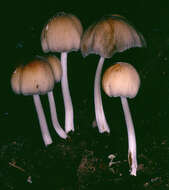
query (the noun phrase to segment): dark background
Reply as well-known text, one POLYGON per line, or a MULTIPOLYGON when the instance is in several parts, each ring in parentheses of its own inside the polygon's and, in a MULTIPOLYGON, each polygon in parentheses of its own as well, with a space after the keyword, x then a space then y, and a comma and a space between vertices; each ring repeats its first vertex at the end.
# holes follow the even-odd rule
MULTIPOLYGON (((120 1, 100 1, 96 2, 86 1, 42 1, 41 3, 36 1, 32 2, 22 1, 10 1, 5 3, 1 8, 1 66, 0 75, 2 84, 1 88, 0 115, 5 124, 5 128, 9 134, 11 130, 15 131, 20 124, 21 120, 27 123, 34 121, 36 117, 32 101, 32 97, 24 97, 21 95, 14 95, 10 86, 10 77, 17 65, 24 63, 29 60, 32 56, 39 55, 44 55, 41 49, 40 38, 41 32, 44 25, 48 19, 58 12, 62 11, 76 15, 81 20, 84 30, 91 24, 99 19, 103 16, 109 14, 120 14, 124 16, 135 25, 138 30, 143 34, 147 42, 147 50, 131 51, 130 55, 124 53, 116 56, 118 60, 122 58, 123 60, 132 62, 140 72, 147 64, 153 65, 154 57, 162 46, 167 46, 168 41, 169 27, 168 21, 169 15, 169 1, 148 1, 144 0, 130 1, 120 1), (11 126, 11 120, 14 120, 15 126, 11 126)), ((82 57, 80 52, 72 52, 69 56, 69 61, 71 62, 68 66, 69 72, 70 88, 74 104, 84 106, 80 103, 86 98, 92 101, 87 103, 93 104, 93 83, 95 71, 98 59, 98 56, 92 55, 85 59, 82 57)), ((107 61, 109 65, 116 61, 114 57, 107 61)), ((19 131, 28 131, 31 129, 19 127, 19 131)), ((88 105, 94 119, 93 106, 88 105)), ((60 112, 63 114, 63 105, 62 104, 60 112)), ((151 85, 155 84, 150 81, 151 85)))
MULTIPOLYGON (((20 187, 25 188, 25 175, 23 181, 17 169, 9 167, 8 163, 11 159, 18 160, 17 163, 28 171, 27 177, 30 175, 35 176, 35 189, 40 186, 53 187, 58 183, 55 179, 56 175, 64 183, 58 187, 64 187, 65 178, 69 179, 69 186, 73 185, 70 177, 72 173, 71 167, 73 166, 73 175, 75 175, 78 166, 83 153, 87 150, 91 150, 95 153, 98 160, 102 159, 103 163, 107 163, 107 155, 113 152, 117 152, 119 160, 127 159, 127 135, 126 126, 121 105, 119 98, 108 98, 102 90, 102 95, 105 114, 112 133, 109 137, 103 134, 99 134, 97 128, 92 128, 92 123, 95 119, 93 97, 93 85, 95 72, 99 56, 93 55, 83 58, 80 51, 76 52, 71 52, 68 56, 68 72, 69 84, 74 110, 75 132, 71 142, 61 143, 51 124, 47 96, 43 95, 41 98, 50 130, 55 143, 51 149, 44 146, 32 97, 14 94, 11 88, 10 83, 11 74, 19 64, 25 64, 33 57, 37 55, 44 55, 41 48, 40 37, 42 29, 47 20, 58 12, 62 11, 76 15, 81 20, 84 30, 91 24, 105 15, 112 14, 120 14, 124 16, 142 33, 146 40, 147 44, 147 48, 135 48, 122 53, 118 53, 111 58, 105 60, 103 71, 108 67, 118 61, 125 61, 131 63, 137 70, 140 75, 141 81, 141 86, 138 95, 133 99, 128 101, 129 103, 135 126, 137 140, 138 156, 138 162, 145 165, 138 176, 133 183, 133 178, 129 180, 128 166, 127 162, 123 162, 116 171, 124 171, 124 177, 119 180, 118 172, 114 179, 110 175, 103 177, 104 173, 102 169, 100 173, 95 176, 94 180, 89 180, 87 175, 86 181, 82 179, 82 184, 92 183, 96 182, 99 188, 98 180, 103 179, 103 187, 110 178, 110 188, 115 187, 111 184, 118 183, 117 187, 123 182, 124 186, 129 183, 133 188, 128 189, 137 189, 134 187, 141 187, 149 181, 149 189, 155 188, 151 180, 157 177, 161 177, 162 184, 168 184, 168 149, 167 145, 169 133, 169 60, 169 1, 165 0, 158 1, 142 0, 132 1, 128 0, 94 1, 53 1, 49 0, 47 1, 7 1, 1 4, 0 11, 0 32, 1 36, 0 41, 1 50, 0 55, 0 79, 1 83, 0 104, 0 163, 1 165, 0 176, 6 187, 12 183, 11 187, 20 187), (56 157, 59 164, 62 159, 60 169, 55 160, 56 157), (63 166, 69 168, 62 171, 63 166)), ((58 117, 62 126, 64 126, 64 107, 60 83, 57 83, 54 89, 58 117)), ((157 188, 164 189, 159 183, 157 179, 157 188)), ((73 179, 73 183, 78 181, 73 179)))
MULTIPOLYGON (((169 1, 148 1, 144 0, 130 1, 100 1, 96 2, 86 1, 41 1, 43 2, 12 1, 6 2, 1 8, 1 64, 0 75, 1 83, 0 118, 2 125, 1 140, 20 134, 35 136, 39 133, 38 123, 32 100, 32 97, 25 97, 21 95, 16 95, 11 91, 10 81, 11 75, 15 68, 20 64, 26 63, 32 56, 39 55, 43 55, 40 42, 40 37, 42 29, 48 19, 58 12, 62 11, 76 15, 81 20, 84 30, 91 24, 99 19, 103 16, 109 14, 120 14, 126 17, 143 35, 147 42, 147 49, 133 50, 126 53, 118 54, 105 62, 104 70, 113 63, 120 60, 128 61, 134 65, 138 71, 144 75, 146 70, 150 73, 147 80, 142 80, 144 78, 141 76, 142 84, 139 94, 133 102, 138 101, 137 106, 138 110, 135 110, 133 114, 137 112, 138 122, 147 118, 151 119, 145 111, 145 106, 152 115, 162 107, 165 102, 165 98, 160 97, 161 93, 163 97, 163 91, 166 97, 165 88, 160 92, 157 88, 161 87, 161 83, 159 79, 155 79, 160 75, 159 69, 162 73, 167 67, 167 64, 163 65, 158 63, 158 54, 163 47, 162 52, 166 55, 168 43, 169 26, 168 22, 169 14, 169 1), (35 122, 37 127, 33 128, 34 124, 35 122)), ((68 64, 69 83, 75 111, 75 122, 79 123, 78 115, 82 109, 86 109, 86 118, 91 122, 94 118, 93 93, 93 86, 95 71, 99 57, 95 55, 91 55, 84 59, 79 51, 70 53, 68 57, 70 64, 68 64)), ((57 84, 58 91, 55 95, 57 100, 59 115, 62 125, 64 122, 64 112, 62 96, 60 92, 60 84, 57 84)), ((102 91, 107 117, 111 117, 111 107, 116 106, 111 104, 112 100, 106 97, 102 91)), ((42 100, 48 111, 48 104, 43 95, 42 100)), ((115 104, 120 105, 120 101, 116 99, 115 104)), ((166 79, 164 84, 167 84, 166 79)), ((121 107, 116 108, 121 110, 121 107)), ((115 114, 119 112, 113 112, 115 114)))

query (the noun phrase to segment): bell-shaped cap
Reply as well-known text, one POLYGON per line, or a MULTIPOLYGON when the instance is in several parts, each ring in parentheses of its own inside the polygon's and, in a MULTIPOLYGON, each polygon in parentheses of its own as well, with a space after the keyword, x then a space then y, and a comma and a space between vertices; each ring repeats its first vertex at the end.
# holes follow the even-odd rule
POLYGON ((135 47, 140 47, 145 46, 145 41, 142 35, 123 17, 119 15, 111 15, 103 18, 99 21, 96 23, 92 25, 84 32, 81 43, 81 49, 83 56, 87 56, 87 55, 92 53, 97 54, 105 58, 110 58, 114 54, 117 52, 121 52, 130 48, 135 47))
POLYGON ((123 97, 134 98, 137 94, 138 90, 140 86, 140 79, 139 75, 134 67, 130 64, 122 62, 119 62, 114 65, 108 68, 103 75, 102 82, 102 86, 105 93, 110 97, 123 97))
POLYGON ((49 55, 47 58, 47 60, 49 63, 52 69, 55 79, 56 82, 59 82, 61 80, 62 74, 62 70, 61 63, 59 59, 60 58, 58 58, 54 55, 49 55))
POLYGON ((20 83, 22 70, 23 66, 21 64, 20 66, 16 68, 14 72, 12 74, 11 81, 11 85, 12 89, 16 94, 20 94, 21 93, 20 90, 20 83))
POLYGON ((44 52, 64 52, 77 51, 80 47, 81 38, 83 31, 83 29, 80 20, 75 16, 71 14, 67 14, 62 12, 63 13, 59 13, 48 21, 48 22, 44 27, 42 31, 41 38, 41 42, 42 48, 44 52))
POLYGON ((11 80, 12 89, 17 93, 21 93, 25 95, 41 94, 45 94, 48 92, 53 90, 54 86, 54 76, 51 67, 48 62, 46 62, 43 60, 36 59, 21 67, 23 68, 21 70, 20 67, 16 69, 12 75, 11 80))

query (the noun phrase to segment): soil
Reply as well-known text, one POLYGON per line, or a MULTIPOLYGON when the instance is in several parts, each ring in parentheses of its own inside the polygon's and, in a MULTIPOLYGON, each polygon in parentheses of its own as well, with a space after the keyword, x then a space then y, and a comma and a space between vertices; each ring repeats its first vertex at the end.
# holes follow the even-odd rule
MULTIPOLYGON (((128 156, 128 143, 126 126, 120 100, 119 98, 108 98, 102 90, 103 103, 106 117, 111 130, 111 134, 99 134, 95 120, 93 97, 93 85, 95 72, 99 56, 90 54, 87 58, 83 58, 80 52, 71 52, 68 57, 69 84, 74 108, 75 133, 70 133, 67 140, 60 139, 55 132, 51 124, 47 99, 45 95, 41 97, 51 134, 54 142, 46 148, 43 142, 40 132, 39 125, 31 96, 14 95, 10 87, 10 77, 15 65, 28 58, 27 49, 23 48, 24 44, 20 42, 15 50, 12 54, 15 58, 15 64, 7 68, 4 66, 4 73, 9 72, 3 75, 8 81, 8 85, 4 87, 6 93, 2 94, 2 99, 7 100, 8 104, 0 107, 0 125, 2 129, 0 136, 0 189, 5 190, 35 189, 76 190, 120 189, 141 190, 165 190, 169 189, 169 110, 169 48, 168 44, 169 40, 169 35, 163 35, 158 31, 151 31, 146 33, 147 47, 132 49, 122 53, 118 53, 110 59, 105 60, 103 71, 108 67, 118 61, 125 61, 131 63, 138 70, 141 80, 141 86, 138 95, 133 99, 128 99, 134 123, 137 142, 137 153, 138 167, 137 176, 131 176, 129 171, 128 156), (111 154, 114 158, 111 162, 110 156, 111 154)), ((64 126, 64 106, 59 82, 54 89, 54 93, 57 107, 58 117, 62 126, 64 126)))

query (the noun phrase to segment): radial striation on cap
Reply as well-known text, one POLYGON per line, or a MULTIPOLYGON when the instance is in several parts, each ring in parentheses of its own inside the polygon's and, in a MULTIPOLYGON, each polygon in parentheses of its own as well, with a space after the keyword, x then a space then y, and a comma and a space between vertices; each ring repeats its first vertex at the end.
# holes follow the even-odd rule
POLYGON ((102 83, 103 89, 106 94, 111 97, 116 97, 120 96, 124 97, 133 98, 137 95, 138 90, 140 86, 140 79, 138 74, 135 68, 130 64, 122 62, 119 62, 114 65, 108 68, 105 72, 103 76, 102 83))
POLYGON ((41 60, 35 59, 24 66, 17 68, 12 75, 11 80, 11 85, 14 92, 19 94, 21 93, 24 95, 43 94, 45 94, 50 91, 53 90, 54 84, 54 76, 51 68, 48 62, 45 62, 41 60))
POLYGON ((61 63, 59 59, 59 57, 58 59, 55 55, 51 55, 47 57, 47 61, 48 61, 52 69, 55 79, 56 82, 59 82, 61 80, 62 74, 62 70, 61 63))
POLYGON ((109 58, 113 56, 116 52, 121 52, 133 47, 142 47, 146 44, 144 39, 142 35, 130 24, 128 22, 125 18, 119 15, 112 15, 104 17, 103 18, 89 27, 84 33, 81 44, 81 49, 83 56, 87 56, 89 54, 94 53, 99 55, 105 58, 109 58))
POLYGON ((80 20, 75 16, 71 14, 62 13, 58 13, 57 15, 50 19, 46 25, 44 27, 42 31, 41 38, 41 42, 42 48, 44 52, 64 52, 77 51, 80 47, 80 43, 83 30, 80 20))

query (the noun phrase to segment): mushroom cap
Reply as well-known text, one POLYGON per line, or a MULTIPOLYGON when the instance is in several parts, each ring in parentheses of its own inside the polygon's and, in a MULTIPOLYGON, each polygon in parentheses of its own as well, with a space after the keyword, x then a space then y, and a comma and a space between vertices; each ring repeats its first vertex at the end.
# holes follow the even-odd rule
POLYGON ((81 38, 83 31, 83 29, 80 20, 75 16, 71 14, 61 13, 59 13, 48 21, 48 22, 44 27, 42 31, 41 38, 41 42, 42 48, 44 52, 50 52, 48 51, 55 52, 64 52, 77 51, 80 47, 81 38))
POLYGON ((57 56, 51 55, 47 57, 47 61, 48 61, 52 69, 55 79, 56 82, 59 82, 61 80, 62 74, 62 70, 61 63, 59 59, 60 58, 55 57, 57 56))
POLYGON ((48 62, 46 62, 42 60, 35 59, 24 66, 23 65, 21 70, 20 67, 16 69, 12 75, 11 80, 11 85, 14 92, 19 94, 21 93, 24 95, 43 94, 45 94, 50 91, 53 90, 54 84, 54 76, 51 68, 48 62))
POLYGON ((16 94, 20 94, 21 93, 20 88, 20 83, 22 70, 23 66, 21 64, 20 66, 16 68, 12 75, 11 80, 11 85, 12 89, 16 94))
POLYGON ((103 57, 106 58, 110 58, 114 54, 117 52, 121 52, 130 48, 135 47, 140 47, 145 46, 145 41, 143 37, 125 18, 125 17, 118 15, 111 15, 109 16, 103 17, 101 20, 92 25, 85 31, 81 41, 81 49, 83 56, 87 56, 89 54, 93 53, 98 54, 103 57))
POLYGON ((138 90, 140 86, 140 79, 139 75, 134 67, 130 64, 122 62, 119 62, 114 65, 108 68, 105 72, 102 79, 102 86, 105 93, 110 97, 116 97, 120 96, 123 97, 134 98, 137 94, 138 90))

